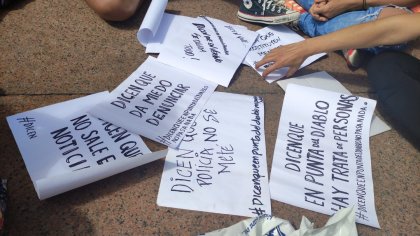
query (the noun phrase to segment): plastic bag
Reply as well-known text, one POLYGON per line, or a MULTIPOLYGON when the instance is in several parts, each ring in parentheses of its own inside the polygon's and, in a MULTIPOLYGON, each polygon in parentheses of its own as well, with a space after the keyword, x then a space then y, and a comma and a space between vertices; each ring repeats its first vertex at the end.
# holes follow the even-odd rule
POLYGON ((355 213, 353 208, 346 208, 339 211, 328 220, 325 226, 317 229, 313 229, 313 224, 303 215, 299 230, 295 230, 289 221, 268 215, 263 215, 253 218, 244 220, 232 226, 201 235, 208 236, 230 236, 234 235, 255 236, 311 236, 328 236, 332 235, 339 236, 354 236, 358 235, 355 220, 355 213))

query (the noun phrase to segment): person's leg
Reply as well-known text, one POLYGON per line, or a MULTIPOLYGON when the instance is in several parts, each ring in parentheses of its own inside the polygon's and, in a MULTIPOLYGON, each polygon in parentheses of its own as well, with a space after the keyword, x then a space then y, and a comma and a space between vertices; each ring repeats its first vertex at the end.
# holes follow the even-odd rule
POLYGON ((89 7, 90 7, 102 18, 106 20, 113 21, 122 21, 127 19, 133 15, 138 7, 144 0, 85 0, 89 7))
POLYGON ((372 58, 367 67, 368 78, 371 85, 372 90, 377 93, 379 107, 395 122, 397 127, 399 127, 412 138, 420 142, 420 60, 401 52, 390 51, 379 54, 372 58))
POLYGON ((344 13, 337 16, 325 22, 318 21, 312 18, 312 16, 308 13, 301 14, 298 25, 301 30, 310 37, 314 37, 327 34, 350 26, 371 21, 387 17, 394 15, 404 14, 408 14, 407 10, 390 6, 388 7, 371 7, 366 10, 354 11, 344 13))

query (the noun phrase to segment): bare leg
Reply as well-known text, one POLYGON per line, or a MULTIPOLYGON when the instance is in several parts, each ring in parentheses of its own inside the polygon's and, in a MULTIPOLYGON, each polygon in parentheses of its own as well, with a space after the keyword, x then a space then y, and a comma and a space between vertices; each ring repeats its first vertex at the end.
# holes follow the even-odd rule
POLYGON ((85 0, 89 7, 90 7, 102 18, 106 20, 113 21, 122 21, 127 19, 133 15, 138 7, 144 0, 85 0))
POLYGON ((409 13, 405 10, 399 8, 391 7, 385 7, 387 8, 383 8, 379 15, 377 19, 380 19, 388 17, 398 15, 407 14, 409 13))

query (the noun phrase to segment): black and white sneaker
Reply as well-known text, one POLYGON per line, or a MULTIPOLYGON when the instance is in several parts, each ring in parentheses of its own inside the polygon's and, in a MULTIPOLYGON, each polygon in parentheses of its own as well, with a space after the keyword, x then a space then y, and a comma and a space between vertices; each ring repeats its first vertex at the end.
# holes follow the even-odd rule
POLYGON ((238 18, 245 21, 259 23, 275 25, 278 24, 284 24, 290 22, 295 21, 299 18, 300 14, 299 12, 289 9, 284 5, 284 0, 243 0, 241 5, 237 14, 238 18))
POLYGON ((292 21, 285 24, 287 26, 294 31, 298 31, 300 30, 299 25, 299 21, 298 19, 293 21, 292 21))

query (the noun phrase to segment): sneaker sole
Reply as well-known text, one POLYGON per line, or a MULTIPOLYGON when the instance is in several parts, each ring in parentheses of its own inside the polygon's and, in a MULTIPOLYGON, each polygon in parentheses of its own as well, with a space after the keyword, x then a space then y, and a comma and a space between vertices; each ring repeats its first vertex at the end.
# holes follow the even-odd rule
POLYGON ((296 12, 279 17, 260 16, 256 16, 244 13, 240 11, 238 11, 237 15, 239 19, 249 22, 260 23, 274 25, 283 24, 294 21, 298 19, 300 15, 300 13, 296 12))
POLYGON ((357 68, 361 67, 362 62, 361 61, 361 57, 360 52, 356 49, 350 49, 343 53, 344 54, 345 60, 348 66, 353 68, 357 68))

